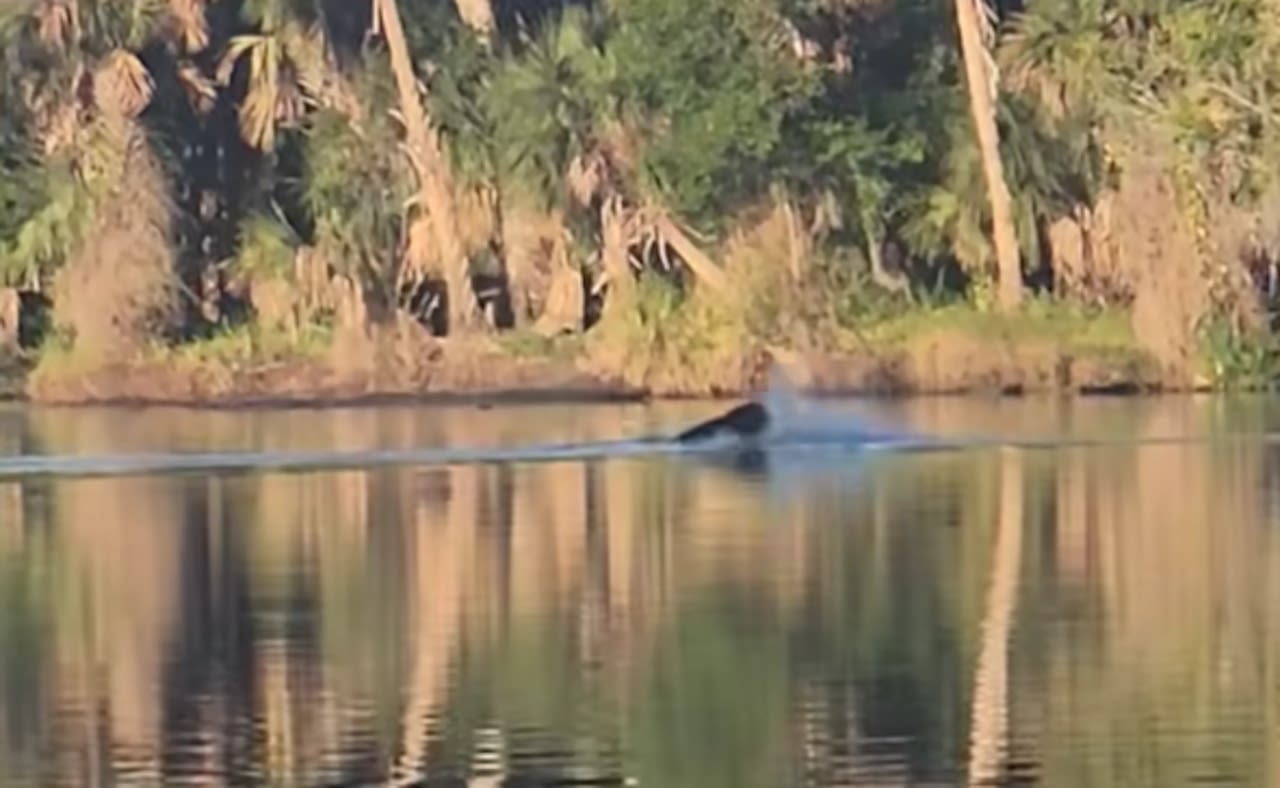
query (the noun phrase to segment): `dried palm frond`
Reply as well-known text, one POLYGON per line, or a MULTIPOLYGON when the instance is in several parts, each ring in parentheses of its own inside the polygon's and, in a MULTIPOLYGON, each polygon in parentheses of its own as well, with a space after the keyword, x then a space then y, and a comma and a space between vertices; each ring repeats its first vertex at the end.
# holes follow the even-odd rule
POLYGON ((194 53, 204 50, 209 45, 209 35, 206 17, 204 0, 169 0, 169 17, 178 41, 186 53, 194 53))
POLYGON ((438 263, 441 255, 431 218, 421 206, 420 194, 415 194, 404 203, 405 228, 403 243, 403 265, 400 271, 400 278, 420 279, 432 274, 440 274, 438 263))
POLYGON ((480 184, 472 186, 455 185, 455 193, 457 225, 452 231, 463 241, 463 245, 470 255, 486 248, 497 232, 498 196, 496 189, 489 185, 480 184))
POLYGON ((177 67, 177 78, 179 85, 193 108, 199 113, 203 114, 211 110, 217 98, 217 90, 213 81, 200 71, 199 67, 191 61, 182 61, 177 67))
POLYGON ((33 119, 34 137, 38 140, 40 148, 47 157, 72 145, 79 130, 82 111, 90 105, 81 94, 82 85, 89 83, 83 64, 77 62, 71 68, 69 73, 56 75, 48 80, 23 80, 20 85, 21 99, 30 112, 33 119))
POLYGON ((274 110, 274 121, 278 126, 287 127, 298 123, 304 115, 311 103, 291 68, 285 67, 282 71, 282 78, 278 85, 274 110))
POLYGON ((43 0, 34 12, 37 36, 41 43, 53 50, 61 51, 71 48, 80 35, 78 4, 77 0, 43 0))
POLYGON ((252 92, 247 95, 238 109, 239 125, 242 136, 250 145, 261 150, 273 150, 275 146, 276 128, 274 117, 275 104, 277 91, 273 89, 252 92))
POLYGON ((725 271, 695 244, 696 237, 691 229, 679 223, 657 203, 647 202, 634 210, 632 222, 633 237, 638 235, 645 243, 655 245, 664 267, 672 267, 666 253, 668 246, 677 253, 699 282, 714 290, 722 290, 728 285, 725 271))
POLYGON ((616 118, 609 118, 604 121, 603 128, 600 139, 601 148, 615 172, 634 172, 639 165, 638 143, 634 138, 634 132, 616 118))
POLYGON ((568 166, 565 181, 571 196, 581 205, 588 206, 608 179, 608 162, 599 151, 590 151, 571 159, 568 166))
POLYGON ((249 59, 249 84, 247 92, 238 110, 239 124, 242 136, 250 145, 263 150, 273 150, 275 139, 275 111, 279 90, 279 41, 270 34, 242 34, 232 38, 219 62, 216 74, 217 82, 224 86, 229 85, 237 63, 247 55, 249 59))
POLYGON ((137 55, 121 49, 115 49, 106 56, 93 74, 94 101, 99 111, 120 114, 127 117, 137 117, 149 104, 155 92, 155 82, 137 55))
POLYGON ((218 62, 215 77, 218 83, 224 86, 229 85, 237 63, 246 53, 250 53, 258 48, 267 46, 270 40, 269 36, 257 34, 241 34, 231 38, 218 62))
POLYGON ((350 80, 335 68, 326 69, 322 90, 316 98, 319 106, 336 111, 348 120, 354 132, 358 135, 364 134, 365 115, 363 103, 350 80))
POLYGON ((305 28, 296 24, 286 24, 279 32, 284 54, 294 69, 298 83, 305 92, 311 96, 318 96, 323 90, 326 72, 330 63, 330 51, 323 27, 317 23, 305 28))
MULTIPOLYGON (((240 35, 232 38, 219 62, 216 77, 219 84, 229 85, 237 63, 247 55, 249 64, 249 82, 247 92, 239 111, 242 135, 249 144, 266 151, 274 148, 277 127, 296 123, 308 110, 318 104, 317 97, 323 95, 330 85, 341 85, 332 63, 331 52, 322 28, 317 24, 305 29, 298 25, 288 24, 268 33, 240 35)), ((335 92, 333 103, 352 104, 351 96, 335 92)))
POLYGON ((487 39, 491 36, 495 27, 495 22, 492 4, 490 0, 455 0, 458 13, 465 24, 483 38, 487 39))

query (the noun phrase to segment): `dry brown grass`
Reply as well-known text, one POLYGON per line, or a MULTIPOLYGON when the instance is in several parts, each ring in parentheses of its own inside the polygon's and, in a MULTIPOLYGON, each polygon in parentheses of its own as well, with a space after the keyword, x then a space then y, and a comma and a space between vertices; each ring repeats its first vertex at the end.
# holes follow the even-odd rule
POLYGON ((548 213, 537 208, 530 199, 514 192, 503 194, 501 234, 511 292, 512 307, 517 327, 538 323, 546 311, 557 264, 554 255, 561 246, 566 233, 562 216, 548 213))
POLYGON ((1214 313, 1228 316, 1244 333, 1259 324, 1260 308, 1246 269, 1247 259, 1257 252, 1260 237, 1268 234, 1263 211, 1234 207, 1224 190, 1191 164, 1185 164, 1180 178, 1179 159, 1171 144, 1149 141, 1122 151, 1122 173, 1117 188, 1104 194, 1092 211, 1082 211, 1075 220, 1062 220, 1051 229, 1055 271, 1061 282, 1062 295, 1080 301, 1129 306, 1137 340, 1158 360, 1169 385, 1185 386, 1197 379, 1202 359, 1200 331, 1214 313))
POLYGON ((19 347, 21 311, 21 301, 18 291, 13 288, 0 288, 0 352, 10 352, 17 351, 19 347))
POLYGON ((1135 159, 1111 205, 1112 253, 1129 268, 1135 294, 1132 309, 1134 329, 1139 341, 1155 355, 1173 380, 1189 380, 1194 374, 1196 351, 1195 333, 1197 324, 1210 307, 1208 285, 1202 274, 1203 267, 1194 230, 1185 219, 1172 181, 1156 159, 1135 159))
POLYGON ((243 289, 254 309, 258 326, 268 331, 286 333, 296 345, 304 328, 317 323, 330 314, 340 326, 363 325, 368 321, 367 305, 358 285, 351 277, 335 272, 323 247, 303 246, 294 253, 291 267, 285 271, 254 271, 244 276, 243 289))
POLYGON ((327 360, 328 365, 336 377, 365 388, 368 393, 379 391, 409 391, 425 387, 433 363, 440 358, 442 343, 431 336, 424 327, 403 313, 399 313, 394 321, 386 325, 372 324, 361 325, 349 324, 339 330, 327 360))

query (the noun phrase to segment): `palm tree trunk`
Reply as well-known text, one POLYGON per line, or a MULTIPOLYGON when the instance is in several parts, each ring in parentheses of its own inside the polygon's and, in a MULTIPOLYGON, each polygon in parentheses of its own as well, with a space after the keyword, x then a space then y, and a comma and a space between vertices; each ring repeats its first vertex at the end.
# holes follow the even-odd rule
POLYGON ((450 172, 441 151, 439 137, 431 126, 417 91, 417 83, 397 6, 395 0, 373 0, 376 19, 381 25, 388 47, 406 132, 406 151, 418 176, 421 200, 429 215, 448 292, 448 333, 452 334, 469 329, 475 314, 475 300, 469 276, 469 262, 457 230, 458 222, 450 172))
POLYGON ((628 260, 628 240, 626 230, 626 219, 621 197, 613 195, 603 202, 600 213, 602 244, 602 262, 608 288, 603 307, 603 316, 610 319, 615 317, 628 307, 634 287, 634 280, 628 260))
POLYGON ((1012 200, 1005 178, 999 150, 999 140, 995 117, 995 93, 990 74, 984 61, 987 51, 983 39, 978 2, 985 9, 985 0, 955 0, 955 5, 971 110, 979 145, 992 213, 994 242, 998 268, 999 304, 1004 311, 1016 308, 1022 301, 1022 280, 1020 255, 1013 215, 1012 200))

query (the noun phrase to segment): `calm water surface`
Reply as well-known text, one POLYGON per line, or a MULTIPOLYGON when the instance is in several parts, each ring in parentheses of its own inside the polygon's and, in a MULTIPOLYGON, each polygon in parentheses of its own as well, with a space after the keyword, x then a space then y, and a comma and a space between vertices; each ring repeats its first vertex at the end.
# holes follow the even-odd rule
MULTIPOLYGON (((284 473, 177 474, 84 479, 45 477, 0 482, 0 783, 7 785, 563 785, 720 786, 953 785, 979 781, 1073 786, 1280 785, 1280 445, 1247 440, 1021 451, 1012 449, 876 455, 747 474, 674 457, 284 473)), ((0 409, 0 455, 202 451, 358 450, 622 438, 677 426, 716 410, 716 405, 416 407, 241 412, 0 409)), ((1259 399, 948 401, 840 405, 889 423, 931 432, 1141 438, 1280 430, 1280 403, 1259 399)))

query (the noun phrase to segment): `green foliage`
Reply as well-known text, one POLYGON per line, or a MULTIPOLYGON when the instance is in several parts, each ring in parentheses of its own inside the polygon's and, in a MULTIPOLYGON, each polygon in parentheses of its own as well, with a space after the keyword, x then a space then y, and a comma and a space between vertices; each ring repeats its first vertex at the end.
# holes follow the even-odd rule
POLYGON ((241 15, 251 25, 262 31, 270 31, 275 30, 289 23, 299 21, 308 22, 316 20, 320 4, 313 0, 243 0, 241 15))
POLYGON ((80 33, 79 40, 73 43, 92 56, 100 56, 116 48, 132 51, 140 49, 154 37, 161 24, 165 21, 169 12, 169 3, 165 0, 95 0, 77 4, 80 33))
MULTIPOLYGON (((1007 182, 1014 200, 1015 221, 1024 259, 1037 265, 1043 253, 1040 243, 1040 226, 1066 215, 1074 205, 1092 205, 1104 183, 1105 169, 1097 145, 1075 119, 1050 120, 1025 98, 1014 94, 998 104, 1001 133, 1001 150, 1007 182)), ((970 122, 953 124, 939 180, 909 198, 914 203, 907 208, 902 236, 921 254, 952 255, 970 271, 981 272, 994 263, 989 202, 978 148, 970 122)))
POLYGON ((685 299, 684 294, 674 285, 657 274, 646 272, 638 280, 634 297, 635 306, 629 323, 638 334, 635 338, 637 346, 651 348, 655 352, 662 352, 666 338, 672 333, 681 315, 681 307, 685 299))
POLYGON ((864 116, 815 117, 799 126, 800 141, 787 168, 788 179, 799 193, 806 191, 816 196, 815 210, 822 215, 823 224, 837 231, 847 228, 853 231, 853 238, 865 249, 880 246, 903 205, 902 192, 894 187, 907 169, 922 162, 926 154, 923 138, 906 130, 894 127, 874 127, 864 116))
POLYGON ((0 185, 0 280, 14 282, 46 279, 71 254, 87 241, 99 213, 110 199, 123 174, 125 152, 114 126, 99 119, 85 124, 76 146, 39 159, 29 154, 14 157, 17 163, 11 179, 0 185))
POLYGON ((614 320, 605 323, 595 337, 597 356, 609 374, 616 375, 630 385, 658 385, 688 392, 713 393, 722 388, 741 384, 737 378, 760 337, 750 335, 747 318, 756 305, 746 299, 738 300, 731 297, 712 298, 684 291, 658 273, 647 271, 639 277, 630 302, 631 308, 614 320))
POLYGON ((11 286, 35 279, 54 268, 77 243, 87 222, 85 201, 66 168, 25 161, 10 171, 0 185, 0 284, 11 286))
POLYGON ((1200 331, 1200 349, 1210 380, 1217 386, 1228 389, 1253 389, 1269 387, 1280 377, 1280 344, 1271 331, 1256 331, 1242 332, 1233 322, 1223 318, 1214 318, 1205 322, 1200 331))
POLYGON ((786 35, 775 6, 767 0, 707 0, 693 4, 679 0, 637 0, 616 5, 610 48, 617 63, 619 90, 629 119, 645 141, 641 169, 675 210, 700 222, 712 222, 769 183, 763 167, 781 144, 784 118, 804 105, 818 87, 816 77, 785 48, 786 35))
POLYGON ((864 253, 855 248, 849 248, 824 260, 826 291, 831 299, 833 316, 837 325, 843 328, 857 330, 860 326, 879 323, 902 316, 913 311, 938 306, 934 293, 923 288, 909 297, 877 287, 872 279, 864 253))
POLYGON ((1016 81, 1065 111, 1104 121, 1116 142, 1142 147, 1154 140, 1169 139, 1185 151, 1212 161, 1216 176, 1249 180, 1269 168, 1264 158, 1280 153, 1275 132, 1276 111, 1267 87, 1280 78, 1280 37, 1266 20, 1274 11, 1265 0, 1198 1, 1151 8, 1136 2, 1115 5, 1098 0, 1076 3, 1035 0, 1014 21, 1003 56, 1016 81))
POLYGON ((238 369, 264 363, 285 361, 302 357, 321 357, 332 343, 332 327, 321 321, 303 323, 296 336, 276 328, 270 328, 251 322, 236 326, 220 328, 209 337, 175 347, 159 346, 153 350, 159 358, 196 365, 207 370, 233 373, 238 369))
POLYGON ((490 183, 499 175, 495 160, 496 130, 493 114, 485 104, 493 72, 500 65, 491 52, 475 36, 454 34, 439 46, 438 66, 433 69, 428 83, 428 110, 446 145, 446 149, 459 176, 471 183, 490 183))
POLYGON ((615 87, 617 67, 613 53, 598 42, 598 20, 579 8, 568 8, 559 18, 548 21, 535 36, 526 36, 519 54, 503 61, 496 71, 484 102, 493 120, 499 171, 510 175, 516 184, 551 207, 570 200, 569 168, 597 152, 607 143, 602 138, 616 111, 615 87))
MULTIPOLYGON (((449 53, 459 47, 474 43, 474 37, 459 17, 454 2, 438 0, 397 0, 401 18, 409 48, 421 67, 429 63, 446 63, 450 60, 449 53), (472 43, 463 41, 472 38, 472 43)), ((430 69, 422 68, 423 73, 429 73, 430 69)))
POLYGON ((302 180, 303 200, 316 225, 316 242, 324 246, 333 261, 371 290, 390 296, 398 275, 405 206, 414 192, 414 181, 398 149, 399 130, 386 110, 393 105, 389 75, 369 68, 358 86, 366 112, 362 123, 357 127, 337 111, 320 110, 311 117, 304 132, 305 172, 302 180))
POLYGON ((241 223, 238 242, 238 253, 234 263, 237 272, 253 279, 288 276, 291 272, 294 257, 301 240, 288 224, 280 219, 259 214, 252 214, 241 223))
POLYGON ((1080 352, 1121 354, 1135 352, 1137 345, 1126 315, 1114 310, 1087 309, 1042 298, 1029 298, 1021 310, 1010 315, 976 309, 972 304, 960 302, 899 312, 878 321, 865 321, 862 325, 865 336, 878 345, 890 346, 906 344, 919 337, 934 334, 962 335, 985 341, 992 341, 1016 338, 1024 341, 1049 343, 1080 352))

